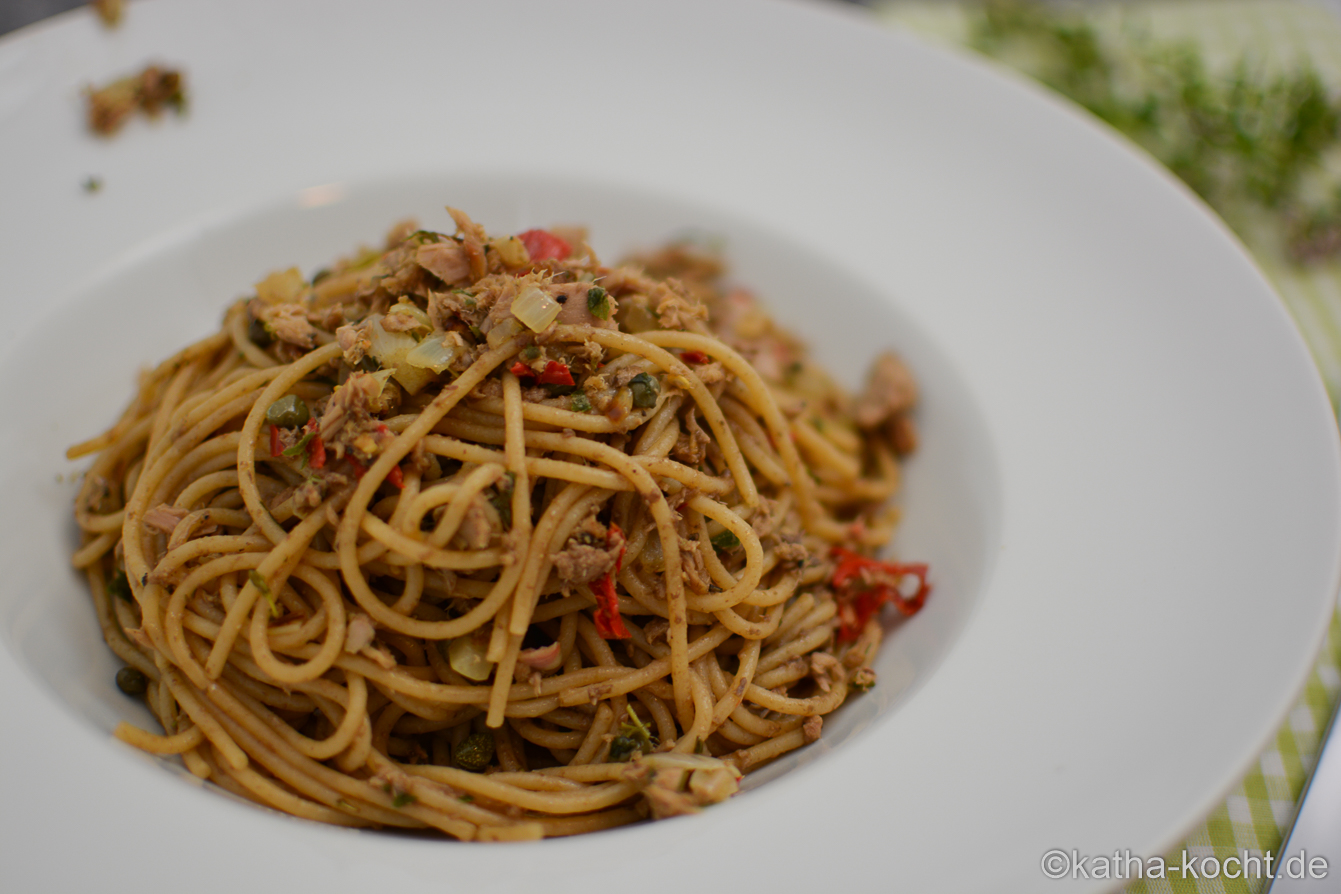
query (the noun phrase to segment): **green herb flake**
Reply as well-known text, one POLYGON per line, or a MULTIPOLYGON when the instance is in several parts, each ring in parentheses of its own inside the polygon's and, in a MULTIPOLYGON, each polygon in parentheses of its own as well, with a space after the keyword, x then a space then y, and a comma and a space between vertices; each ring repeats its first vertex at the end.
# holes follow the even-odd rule
POLYGON ((573 412, 586 413, 592 411, 592 405, 589 399, 585 393, 577 393, 572 396, 570 403, 570 408, 573 412))
POLYGON ((82 187, 85 192, 92 194, 101 191, 103 184, 101 178, 94 176, 89 176, 82 182, 82 187))
POLYGON ((316 431, 306 431, 298 442, 282 451, 282 456, 292 458, 305 455, 306 448, 309 443, 316 435, 316 431))
POLYGON ((589 312, 595 317, 602 320, 608 320, 610 316, 610 304, 608 293, 603 287, 594 286, 587 291, 587 304, 589 312))
POLYGON ((612 740, 609 748, 607 760, 612 763, 628 761, 639 748, 638 742, 631 737, 622 735, 616 737, 612 740))
POLYGON ((402 808, 417 801, 417 798, 411 794, 403 792, 396 794, 393 799, 392 804, 394 808, 402 808))
POLYGON ((248 578, 251 583, 269 603, 271 616, 276 618, 280 616, 282 612, 278 602, 262 575, 255 568, 248 571, 248 578))
MULTIPOLYGON (((619 734, 614 741, 616 741, 621 737, 629 739, 643 754, 649 754, 656 748, 656 740, 648 728, 638 716, 630 704, 625 709, 630 720, 620 725, 619 734)), ((612 741, 611 751, 615 749, 612 741)))

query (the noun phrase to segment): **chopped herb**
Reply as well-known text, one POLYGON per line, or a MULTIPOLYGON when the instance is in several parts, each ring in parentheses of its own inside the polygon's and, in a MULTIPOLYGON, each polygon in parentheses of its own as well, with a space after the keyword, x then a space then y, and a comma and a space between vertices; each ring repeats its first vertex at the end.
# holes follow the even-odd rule
POLYGON ((734 533, 729 530, 725 530, 709 538, 715 550, 719 552, 730 552, 740 547, 741 543, 739 539, 734 533))
POLYGON ((100 177, 90 176, 83 181, 82 186, 83 190, 88 193, 97 193, 102 189, 103 183, 100 177))
POLYGON ((630 704, 625 709, 630 720, 620 725, 618 738, 623 737, 630 739, 641 752, 648 755, 656 748, 656 740, 648 728, 638 716, 630 704))
POLYGON ((316 430, 314 429, 305 432, 298 442, 287 448, 282 451, 281 455, 285 457, 292 458, 300 456, 305 454, 307 446, 317 434, 316 430))
POLYGON ((322 268, 313 273, 311 280, 311 284, 314 286, 323 280, 328 278, 332 275, 332 271, 327 268, 322 268))
POLYGON ((443 234, 431 231, 420 229, 412 233, 408 238, 417 244, 421 245, 440 242, 443 238, 443 234))
POLYGON ((611 742, 608 754, 608 762, 625 762, 639 749, 639 744, 632 737, 621 735, 614 738, 611 742))
POLYGON ((607 291, 599 286, 594 286, 587 291, 587 303, 588 309, 593 316, 602 320, 608 320, 610 316, 610 304, 607 291))
POLYGON ((411 794, 403 792, 396 794, 393 799, 392 804, 394 808, 401 808, 416 802, 417 798, 411 794))
POLYGON ((529 362, 537 359, 540 355, 540 348, 534 345, 530 345, 523 349, 520 353, 522 360, 529 362))
POLYGON ((646 372, 637 375, 629 382, 633 406, 639 408, 650 408, 656 406, 657 398, 659 391, 659 382, 646 372))
POLYGON ((473 732, 457 745, 453 751, 454 760, 460 768, 472 772, 480 772, 489 766, 494 756, 495 744, 492 734, 485 732, 473 732))
POLYGON ((279 617, 281 613, 280 605, 265 580, 256 569, 250 569, 248 575, 249 580, 252 584, 270 604, 270 612, 272 617, 279 617))
POLYGON ((118 670, 115 676, 115 683, 118 689, 129 696, 140 696, 146 692, 148 682, 144 673, 134 667, 124 666, 118 670))
POLYGON ((118 569, 106 583, 105 588, 108 595, 129 602, 133 601, 133 595, 125 571, 118 569))
POLYGON ((474 803, 474 797, 469 794, 463 794, 458 797, 458 800, 464 803, 474 803))
POLYGON ((585 393, 577 393, 572 396, 570 403, 570 409, 575 412, 584 413, 592 411, 592 405, 589 399, 585 393))

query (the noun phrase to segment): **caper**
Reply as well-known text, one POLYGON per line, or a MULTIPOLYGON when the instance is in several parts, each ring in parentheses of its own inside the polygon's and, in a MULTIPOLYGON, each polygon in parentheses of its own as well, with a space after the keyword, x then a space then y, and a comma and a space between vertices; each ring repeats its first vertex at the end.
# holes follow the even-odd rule
POLYGON ((108 595, 116 597, 128 602, 134 602, 133 594, 124 570, 118 569, 106 583, 105 588, 108 595))
POLYGON ((294 428, 304 426, 310 419, 310 412, 305 402, 296 395, 288 394, 272 403, 266 411, 266 420, 272 425, 282 428, 294 428))
POLYGON ((640 750, 637 742, 632 737, 620 735, 616 737, 611 741, 608 758, 609 762, 622 762, 628 760, 635 752, 640 750))
POLYGON ((274 341, 274 337, 264 322, 259 319, 253 318, 248 327, 248 337, 253 343, 262 348, 270 346, 274 341))
POLYGON ((732 532, 727 529, 709 538, 715 550, 719 552, 730 552, 740 547, 741 544, 739 538, 732 532))
POLYGON ((124 666, 117 671, 115 678, 115 682, 118 688, 124 693, 131 696, 140 696, 146 692, 148 680, 142 671, 130 666, 124 666))
POLYGON ((637 375, 629 383, 633 406, 639 408, 650 408, 656 405, 659 388, 659 384, 655 378, 645 372, 637 375))
POLYGON ((481 772, 490 764, 494 756, 495 744, 493 736, 486 732, 473 732, 454 748, 453 754, 456 764, 462 769, 472 772, 481 772))

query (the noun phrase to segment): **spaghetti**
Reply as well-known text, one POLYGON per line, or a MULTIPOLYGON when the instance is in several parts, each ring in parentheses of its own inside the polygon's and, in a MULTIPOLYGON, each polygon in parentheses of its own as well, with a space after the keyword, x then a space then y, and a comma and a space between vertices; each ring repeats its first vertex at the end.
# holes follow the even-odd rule
POLYGON ((536 230, 497 239, 453 209, 453 236, 398 226, 382 251, 369 250, 307 280, 295 269, 271 275, 228 311, 223 328, 144 374, 137 397, 110 431, 69 451, 72 458, 96 453, 75 503, 83 541, 73 561, 86 574, 106 642, 125 664, 117 685, 142 694, 164 729, 159 735, 122 723, 115 735, 154 754, 178 755, 191 772, 239 795, 297 816, 343 825, 436 829, 461 839, 492 840, 564 835, 693 811, 734 794, 741 773, 811 741, 852 689, 871 685, 883 604, 912 614, 927 596, 926 567, 874 559, 893 534, 900 456, 913 448, 914 381, 892 355, 879 358, 865 393, 854 400, 835 386, 741 289, 724 289, 716 261, 677 245, 616 268, 601 266, 579 230, 536 230))

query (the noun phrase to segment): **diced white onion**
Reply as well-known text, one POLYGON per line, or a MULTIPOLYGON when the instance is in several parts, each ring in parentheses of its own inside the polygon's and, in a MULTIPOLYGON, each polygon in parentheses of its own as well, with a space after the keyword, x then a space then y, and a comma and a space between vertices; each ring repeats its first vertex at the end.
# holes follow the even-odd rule
POLYGON ((561 305, 544 290, 532 285, 523 290, 512 302, 511 309, 513 316, 534 332, 541 332, 550 326, 559 315, 561 305))
POLYGON ((434 378, 434 373, 424 368, 418 368, 408 363, 407 357, 419 344, 415 338, 407 333, 389 332, 384 329, 379 316, 371 319, 369 330, 370 347, 368 353, 385 369, 389 369, 396 380, 409 394, 415 394, 434 378))
POLYGON ((418 343, 414 337, 405 332, 389 332, 381 326, 382 317, 378 315, 371 319, 369 330, 370 346, 368 352, 383 368, 393 368, 402 364, 405 357, 418 343))
POLYGON ((486 680, 492 672, 493 664, 484 657, 488 641, 480 642, 471 635, 465 635, 451 641, 448 648, 449 656, 449 663, 453 670, 470 680, 477 682, 486 680))
POLYGON ((522 267, 530 263, 530 256, 524 244, 515 236, 504 238, 497 238, 490 241, 491 247, 498 252, 500 258, 506 265, 514 267, 522 267))
POLYGON ((490 348, 496 348, 522 331, 524 327, 514 318, 508 317, 492 327, 487 333, 486 340, 490 348))
POLYGON ((406 363, 413 367, 431 370, 435 373, 439 374, 447 370, 464 349, 455 343, 447 344, 435 333, 428 336, 406 355, 406 363))
POLYGON ((415 320, 422 328, 432 330, 432 324, 426 312, 412 303, 408 302, 402 300, 390 308, 386 316, 397 314, 407 316, 415 320))

